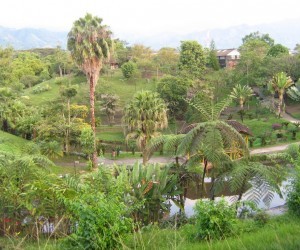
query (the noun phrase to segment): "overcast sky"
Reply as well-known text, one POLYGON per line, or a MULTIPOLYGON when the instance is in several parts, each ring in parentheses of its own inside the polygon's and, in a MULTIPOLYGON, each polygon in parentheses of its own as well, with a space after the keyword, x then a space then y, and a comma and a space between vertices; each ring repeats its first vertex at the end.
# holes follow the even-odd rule
POLYGON ((210 0, 206 1, 196 0, 150 0, 146 1, 142 0, 2 0, 0 6, 0 26, 15 28, 31 27, 36 28, 46 28, 52 30, 69 31, 74 21, 83 16, 88 12, 103 18, 103 22, 111 27, 111 29, 116 36, 124 34, 134 34, 147 35, 156 34, 164 32, 185 33, 204 30, 214 28, 222 28, 242 24, 258 24, 296 18, 300 18, 300 1, 298 0, 232 0, 210 0))

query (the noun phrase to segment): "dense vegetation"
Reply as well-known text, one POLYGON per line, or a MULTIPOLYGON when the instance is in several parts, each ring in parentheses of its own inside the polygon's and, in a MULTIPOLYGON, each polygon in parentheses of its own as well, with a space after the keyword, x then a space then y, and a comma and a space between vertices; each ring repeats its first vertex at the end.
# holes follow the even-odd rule
POLYGON ((180 249, 207 248, 218 249, 227 242, 225 249, 235 249, 256 247, 263 249, 267 247, 299 249, 299 239, 297 235, 299 217, 299 144, 292 144, 284 154, 254 156, 250 154, 250 148, 299 141, 299 123, 291 123, 281 117, 288 111, 296 117, 299 98, 300 55, 288 55, 288 49, 276 43, 268 34, 252 33, 243 38, 243 45, 239 49, 241 56, 236 67, 221 69, 216 56, 216 45, 212 42, 210 48, 204 48, 196 41, 182 41, 180 49, 163 48, 154 53, 151 49, 140 44, 127 46, 126 42, 111 38, 111 32, 101 19, 88 14, 75 22, 68 38, 68 52, 58 48, 51 50, 15 51, 12 47, 0 48, 0 233, 0 248, 4 246, 53 249, 110 249, 123 248, 152 249, 176 248, 180 249), (288 207, 292 214, 272 219, 256 206, 261 200, 268 206, 276 193, 281 195, 280 183, 288 176, 293 180, 288 198, 288 207), (192 190, 198 190, 201 197, 209 200, 199 200, 194 209, 194 216, 187 218, 184 212, 186 195, 190 183, 196 183, 192 190), (132 153, 132 157, 142 157, 143 163, 98 166, 98 158, 123 159, 132 153), (172 157, 167 164, 148 164, 153 154, 159 154, 172 157), (227 189, 232 195, 231 202, 217 200, 227 189), (181 211, 170 217, 171 202, 181 211), (287 171, 286 164, 297 170, 287 171), (266 240, 254 243, 256 237, 266 240))

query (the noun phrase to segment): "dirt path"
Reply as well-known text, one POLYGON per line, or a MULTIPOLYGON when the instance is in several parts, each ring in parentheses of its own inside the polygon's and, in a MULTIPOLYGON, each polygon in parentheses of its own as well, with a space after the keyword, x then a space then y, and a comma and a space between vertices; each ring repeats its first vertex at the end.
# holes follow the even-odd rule
POLYGON ((294 118, 288 114, 287 113, 283 113, 282 116, 282 118, 288 121, 293 123, 300 122, 300 120, 294 118))
MULTIPOLYGON (((99 158, 98 162, 102 165, 111 165, 115 164, 120 165, 131 165, 137 162, 142 162, 142 158, 135 158, 117 159, 113 160, 104 158, 99 158)), ((281 145, 275 146, 270 147, 253 149, 250 152, 251 155, 260 154, 265 154, 278 152, 286 150, 287 148, 290 144, 285 144, 281 145)), ((152 157, 149 161, 149 163, 168 163, 175 162, 175 157, 167 157, 162 156, 158 157, 152 157)), ((180 159, 180 162, 183 163, 185 159, 180 159)), ((300 144, 300 142, 297 143, 300 144)))

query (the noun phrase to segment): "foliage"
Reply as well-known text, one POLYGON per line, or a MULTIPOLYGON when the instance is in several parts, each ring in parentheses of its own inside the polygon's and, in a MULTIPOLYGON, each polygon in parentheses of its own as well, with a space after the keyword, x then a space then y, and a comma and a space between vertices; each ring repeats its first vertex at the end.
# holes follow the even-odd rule
POLYGON ((47 141, 43 141, 39 142, 41 154, 42 154, 52 159, 58 158, 63 156, 63 153, 62 148, 59 142, 53 140, 48 142, 47 141))
POLYGON ((71 211, 74 218, 78 224, 74 234, 71 235, 67 242, 67 246, 71 249, 75 247, 79 249, 112 249, 119 248, 122 244, 122 240, 121 236, 132 230, 131 220, 123 215, 126 210, 126 206, 115 197, 107 197, 103 194, 90 194, 86 192, 79 197, 69 202, 68 207, 71 211))
POLYGON ((263 211, 261 211, 255 214, 253 220, 254 218, 254 221, 260 226, 264 226, 268 221, 269 223, 270 217, 270 216, 267 212, 263 211))
POLYGON ((209 52, 208 57, 208 66, 212 68, 212 69, 217 71, 218 70, 220 69, 220 66, 217 55, 217 52, 214 40, 212 40, 210 44, 209 52))
MULTIPOLYGON (((165 203, 168 199, 172 199, 176 195, 182 192, 177 188, 177 176, 173 173, 170 172, 170 166, 166 166, 162 167, 157 164, 149 164, 145 166, 136 162, 132 167, 132 171, 126 173, 128 176, 130 186, 127 199, 128 204, 132 207, 132 216, 136 222, 146 225, 150 223, 158 222, 161 218, 164 212, 167 212, 169 208, 165 203)), ((119 173, 124 173, 124 169, 119 169, 119 173)))
POLYGON ((289 49, 286 47, 280 44, 276 44, 272 46, 269 50, 267 54, 268 56, 277 57, 285 55, 289 55, 289 49))
POLYGON ((80 143, 82 147, 83 152, 89 156, 93 153, 94 145, 93 132, 91 128, 87 127, 82 129, 80 137, 80 143))
POLYGON ((229 205, 224 199, 219 200, 218 202, 214 201, 197 201, 194 210, 195 210, 196 224, 196 237, 200 239, 212 240, 215 239, 223 239, 233 234, 234 233, 233 229, 236 222, 236 211, 234 207, 229 205))
POLYGON ((158 65, 158 68, 162 73, 172 75, 176 75, 179 58, 179 56, 178 51, 174 48, 166 47, 162 47, 157 53, 154 58, 155 63, 158 65))
POLYGON ((269 49, 269 45, 265 42, 259 39, 251 39, 241 45, 239 48, 240 54, 241 54, 239 62, 236 68, 236 73, 238 81, 243 85, 251 85, 249 86, 257 85, 261 85, 265 84, 266 78, 262 72, 265 66, 265 60, 267 53, 269 49))
POLYGON ((299 145, 297 143, 293 143, 289 145, 288 146, 286 150, 286 152, 293 160, 297 159, 298 155, 299 157, 300 148, 299 150, 299 145))
POLYGON ((205 66, 205 62, 203 49, 201 45, 196 41, 183 41, 181 42, 180 51, 179 64, 178 66, 183 75, 187 75, 187 77, 194 79, 196 79, 202 76, 205 66))
POLYGON ((48 91, 51 89, 49 85, 45 84, 47 85, 40 86, 42 85, 35 86, 32 90, 32 93, 35 94, 37 94, 48 91))
POLYGON ((138 146, 143 152, 143 163, 145 164, 148 159, 148 154, 146 150, 146 146, 149 140, 154 137, 158 135, 157 131, 166 127, 168 123, 167 116, 167 109, 166 105, 163 100, 159 97, 157 93, 149 91, 141 91, 136 93, 131 101, 127 105, 124 110, 124 116, 123 118, 126 125, 127 135, 127 140, 131 139, 135 139, 138 146))
POLYGON ((284 102, 283 97, 287 89, 293 85, 294 84, 292 80, 287 74, 283 72, 278 72, 280 73, 275 74, 272 79, 269 83, 268 85, 270 90, 277 92, 279 97, 278 114, 279 118, 281 115, 282 109, 284 102))
POLYGON ((296 162, 295 175, 293 180, 292 181, 291 185, 291 189, 288 194, 287 201, 288 206, 289 210, 290 211, 294 214, 298 216, 300 216, 300 174, 299 159, 299 155, 298 153, 298 158, 296 162))
POLYGON ((160 94, 161 98, 167 103, 169 112, 171 117, 172 116, 177 118, 181 118, 186 111, 187 107, 187 103, 184 99, 187 94, 188 85, 187 81, 181 78, 170 76, 166 76, 159 81, 156 87, 156 91, 160 94))
POLYGON ((111 126, 114 121, 114 117, 116 112, 117 106, 118 108, 118 103, 120 99, 117 95, 109 94, 103 94, 100 96, 101 100, 100 103, 101 111, 104 111, 108 118, 109 123, 111 126))
POLYGON ((274 45, 274 39, 273 39, 268 35, 270 34, 262 34, 258 31, 254 32, 253 32, 249 34, 242 38, 243 45, 244 44, 248 42, 248 41, 255 40, 259 40, 264 42, 268 44, 270 47, 274 45))
POLYGON ((130 79, 130 78, 134 77, 136 70, 137 72, 137 68, 136 64, 131 61, 125 63, 123 63, 121 67, 121 68, 123 75, 126 79, 130 79))
POLYGON ((253 89, 246 85, 243 86, 239 84, 238 84, 233 88, 232 92, 230 96, 234 99, 238 100, 240 105, 241 110, 242 109, 244 108, 244 104, 247 99, 253 95, 253 89))

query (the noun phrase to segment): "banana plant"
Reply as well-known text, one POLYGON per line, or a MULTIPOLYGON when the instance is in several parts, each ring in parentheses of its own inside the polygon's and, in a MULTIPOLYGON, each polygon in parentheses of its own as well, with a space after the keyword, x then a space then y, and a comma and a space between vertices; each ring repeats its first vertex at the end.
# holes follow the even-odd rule
POLYGON ((165 203, 168 199, 171 199, 182 192, 178 187, 177 182, 178 179, 176 175, 170 173, 170 166, 161 166, 157 164, 150 164, 145 166, 137 162, 133 167, 131 173, 129 173, 129 181, 132 187, 129 193, 133 204, 137 204, 142 201, 142 205, 136 207, 136 209, 133 213, 133 218, 137 221, 143 222, 145 224, 152 222, 158 221, 162 213, 168 209, 165 203))

